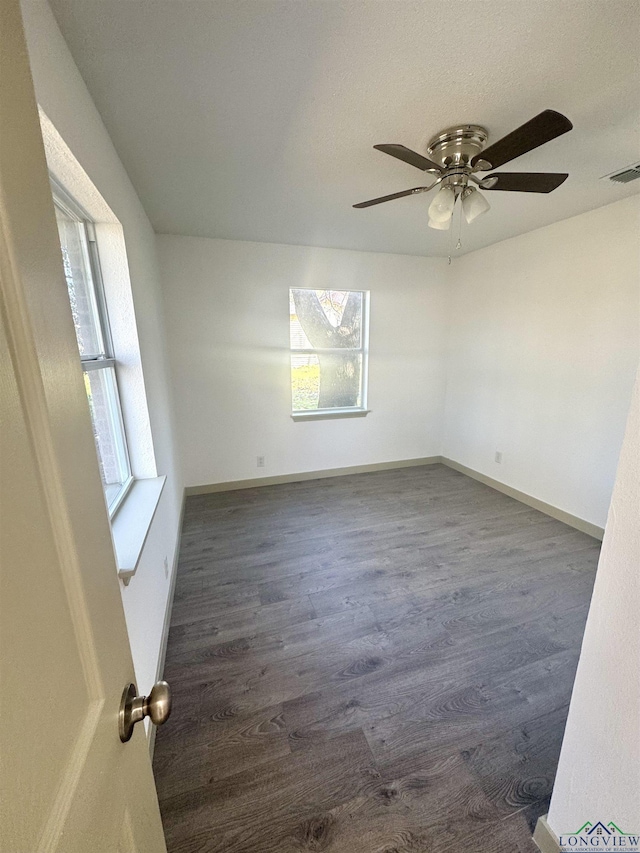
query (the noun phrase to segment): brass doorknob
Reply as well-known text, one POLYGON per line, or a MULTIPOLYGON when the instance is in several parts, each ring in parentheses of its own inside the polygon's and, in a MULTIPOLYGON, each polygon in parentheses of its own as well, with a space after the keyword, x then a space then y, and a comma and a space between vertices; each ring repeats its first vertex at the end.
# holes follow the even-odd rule
POLYGON ((162 725, 169 718, 171 710, 171 695, 168 683, 164 681, 159 681, 154 686, 148 696, 137 696, 137 689, 134 683, 129 684, 125 689, 122 696, 119 713, 119 734, 122 742, 126 742, 131 738, 135 724, 148 716, 156 726, 162 725))

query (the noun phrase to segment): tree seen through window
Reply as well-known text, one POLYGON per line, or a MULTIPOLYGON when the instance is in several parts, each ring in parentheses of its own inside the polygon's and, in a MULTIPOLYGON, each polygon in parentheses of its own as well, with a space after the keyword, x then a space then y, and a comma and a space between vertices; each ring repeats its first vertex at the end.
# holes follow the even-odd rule
POLYGON ((364 408, 363 394, 366 351, 366 294, 361 291, 290 289, 290 324, 292 407, 294 412, 325 410, 359 409, 364 408))

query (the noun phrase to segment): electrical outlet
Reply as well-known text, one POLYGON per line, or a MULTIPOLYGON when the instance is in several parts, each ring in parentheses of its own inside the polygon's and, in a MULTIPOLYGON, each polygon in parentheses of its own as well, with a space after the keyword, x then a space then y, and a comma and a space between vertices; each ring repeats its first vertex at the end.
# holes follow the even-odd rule
POLYGON ((265 457, 263 456, 257 456, 257 467, 261 468, 265 467, 265 457))
POLYGON ((496 451, 495 454, 495 462, 499 464, 503 463, 502 462, 503 455, 501 451, 496 451))
POLYGON ((167 555, 164 556, 164 561, 163 561, 165 577, 168 578, 169 574, 168 559, 167 555))

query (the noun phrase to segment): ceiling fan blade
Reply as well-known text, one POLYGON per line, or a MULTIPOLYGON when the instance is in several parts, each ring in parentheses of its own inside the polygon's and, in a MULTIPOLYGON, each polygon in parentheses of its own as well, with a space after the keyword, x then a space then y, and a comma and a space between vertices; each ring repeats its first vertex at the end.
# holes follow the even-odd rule
POLYGON ((548 193, 559 187, 567 178, 569 174, 561 173, 496 173, 486 177, 480 185, 482 189, 493 191, 497 190, 523 192, 548 193), (481 184, 490 178, 498 180, 493 184, 486 187, 481 184))
POLYGON ((417 187, 411 189, 377 198, 353 205, 354 208, 364 208, 403 197, 427 191, 433 187, 417 187))
POLYGON ((383 144, 372 146, 376 149, 388 154, 409 164, 423 171, 434 171, 438 173, 442 173, 442 168, 435 163, 410 149, 400 144, 383 144))
POLYGON ((479 153, 472 160, 470 164, 474 165, 482 159, 490 164, 489 168, 497 168, 571 130, 573 125, 564 115, 552 110, 545 110, 535 117, 479 153))

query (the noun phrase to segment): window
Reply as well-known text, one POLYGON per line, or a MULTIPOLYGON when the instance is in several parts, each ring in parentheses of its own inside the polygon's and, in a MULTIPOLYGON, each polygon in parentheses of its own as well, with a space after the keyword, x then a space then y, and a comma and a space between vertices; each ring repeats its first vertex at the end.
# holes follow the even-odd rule
POLYGON ((117 385, 116 362, 112 346, 93 225, 68 197, 64 197, 56 190, 54 198, 64 269, 91 416, 102 482, 110 515, 114 514, 132 482, 132 477, 117 385))
POLYGON ((368 326, 368 293, 361 291, 349 291, 290 289, 290 331, 292 410, 293 416, 366 413, 366 394, 368 326))

